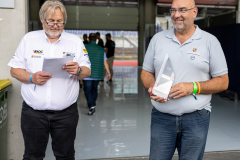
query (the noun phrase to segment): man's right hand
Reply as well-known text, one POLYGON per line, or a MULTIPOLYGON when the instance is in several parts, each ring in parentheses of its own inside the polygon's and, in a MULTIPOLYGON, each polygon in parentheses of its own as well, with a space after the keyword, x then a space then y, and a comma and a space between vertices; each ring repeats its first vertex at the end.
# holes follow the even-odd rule
MULTIPOLYGON (((163 97, 155 96, 150 96, 150 98, 157 102, 161 103, 165 103, 166 102, 170 100, 168 99, 164 99, 163 97)), ((153 88, 153 87, 152 87, 148 89, 148 91, 151 95, 153 88)))
POLYGON ((52 77, 51 74, 47 73, 44 73, 40 71, 35 73, 32 75, 32 80, 34 84, 43 85, 44 84, 52 77))

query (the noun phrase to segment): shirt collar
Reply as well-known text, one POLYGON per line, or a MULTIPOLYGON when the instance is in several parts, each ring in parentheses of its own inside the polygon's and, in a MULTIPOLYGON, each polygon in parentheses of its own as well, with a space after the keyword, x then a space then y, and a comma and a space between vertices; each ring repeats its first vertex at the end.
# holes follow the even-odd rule
MULTIPOLYGON (((195 25, 196 29, 194 33, 190 38, 190 39, 186 41, 192 41, 194 39, 201 39, 202 35, 202 30, 197 26, 199 25, 195 25)), ((175 35, 175 31, 174 33, 175 30, 173 26, 172 30, 171 28, 166 35, 166 37, 172 39, 177 42, 178 42, 178 40, 176 36, 175 35)))
MULTIPOLYGON (((46 40, 46 41, 50 43, 50 42, 46 34, 45 30, 43 30, 44 36, 46 40)), ((58 43, 60 40, 61 42, 62 36, 63 38, 64 30, 61 35, 57 41, 53 43, 58 43)))

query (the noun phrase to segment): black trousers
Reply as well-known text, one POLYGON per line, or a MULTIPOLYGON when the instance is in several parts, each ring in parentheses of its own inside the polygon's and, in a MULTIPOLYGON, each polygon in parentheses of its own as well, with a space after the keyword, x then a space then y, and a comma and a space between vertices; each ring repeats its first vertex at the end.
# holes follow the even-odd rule
POLYGON ((38 111, 33 109, 24 102, 23 103, 22 108, 21 123, 21 127, 23 135, 25 147, 25 151, 23 156, 23 160, 41 160, 45 157, 45 153, 49 137, 51 134, 52 142, 52 148, 55 156, 57 160, 75 160, 75 154, 74 143, 76 135, 76 130, 78 122, 79 117, 77 107, 77 103, 72 104, 72 105, 64 110, 60 111, 38 111))

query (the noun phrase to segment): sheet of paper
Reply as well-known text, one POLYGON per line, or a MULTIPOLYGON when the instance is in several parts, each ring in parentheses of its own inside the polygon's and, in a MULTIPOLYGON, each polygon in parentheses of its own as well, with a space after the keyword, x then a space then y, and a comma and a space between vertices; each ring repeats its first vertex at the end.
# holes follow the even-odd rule
POLYGON ((42 70, 42 72, 49 73, 52 75, 52 79, 53 78, 68 79, 71 74, 70 75, 67 71, 63 70, 63 66, 67 63, 69 62, 73 62, 73 58, 75 57, 71 56, 66 56, 68 57, 60 58, 44 58, 42 70))

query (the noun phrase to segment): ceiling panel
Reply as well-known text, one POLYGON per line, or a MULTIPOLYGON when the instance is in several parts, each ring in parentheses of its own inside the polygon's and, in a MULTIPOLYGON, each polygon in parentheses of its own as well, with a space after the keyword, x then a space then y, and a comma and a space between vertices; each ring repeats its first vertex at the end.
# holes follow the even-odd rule
MULTIPOLYGON (((195 0, 196 4, 200 4, 211 5, 218 5, 216 4, 223 5, 236 5, 238 4, 238 0, 195 0)), ((158 3, 172 3, 173 0, 157 0, 158 3)))

